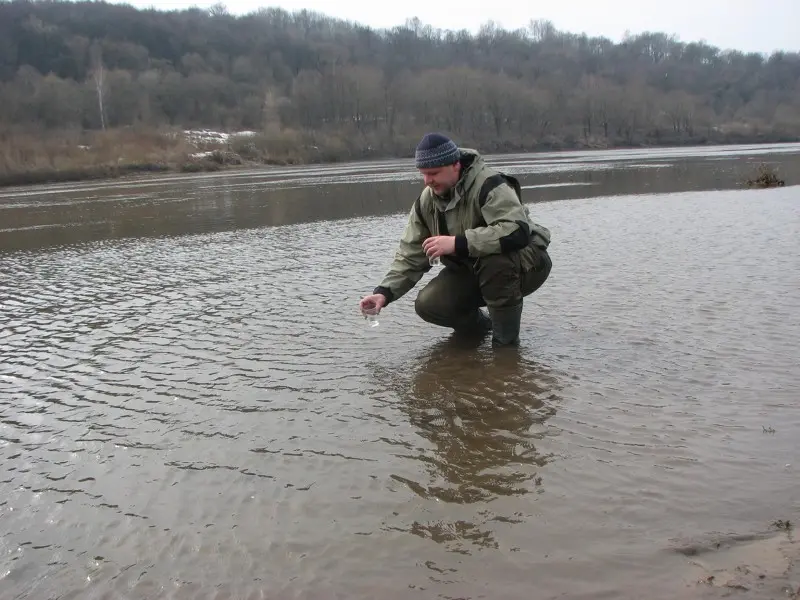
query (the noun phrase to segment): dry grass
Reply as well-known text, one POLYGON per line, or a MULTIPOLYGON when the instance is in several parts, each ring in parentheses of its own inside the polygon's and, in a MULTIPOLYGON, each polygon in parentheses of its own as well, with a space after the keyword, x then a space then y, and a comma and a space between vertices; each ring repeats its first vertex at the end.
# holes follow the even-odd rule
POLYGON ((38 133, 26 132, 0 132, 0 183, 6 185, 53 181, 113 177, 135 172, 174 170, 187 162, 189 154, 196 151, 178 132, 159 131, 152 129, 118 129, 103 131, 78 132, 70 131, 38 133))
POLYGON ((781 187, 785 185, 785 181, 779 178, 777 169, 762 163, 758 167, 756 176, 746 181, 746 184, 750 187, 766 188, 775 187, 781 187))
POLYGON ((187 173, 219 170, 243 164, 300 165, 407 155, 418 139, 416 133, 407 132, 387 138, 374 132, 361 132, 355 128, 338 131, 313 131, 274 128, 253 136, 233 136, 228 143, 215 141, 193 145, 179 129, 168 130, 148 128, 123 128, 103 131, 20 131, 16 132, 0 131, 0 186, 111 178, 133 173, 170 171, 187 173), (209 155, 197 157, 191 155, 211 151, 209 155))
POLYGON ((406 134, 388 138, 384 135, 373 132, 361 132, 354 128, 341 128, 334 131, 314 131, 290 129, 274 129, 263 132, 259 135, 250 137, 232 138, 231 149, 244 159, 266 164, 288 165, 329 163, 407 155, 415 146, 422 134, 406 134))

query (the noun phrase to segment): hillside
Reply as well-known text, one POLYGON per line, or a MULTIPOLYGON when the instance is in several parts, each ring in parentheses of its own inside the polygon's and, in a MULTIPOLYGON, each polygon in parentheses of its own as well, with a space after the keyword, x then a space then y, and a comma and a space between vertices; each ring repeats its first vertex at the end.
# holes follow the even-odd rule
MULTIPOLYGON (((563 148, 800 140, 800 53, 777 53, 770 56, 718 49, 702 43, 683 43, 664 33, 641 34, 618 43, 555 30, 549 22, 538 21, 521 30, 506 31, 489 22, 477 33, 434 30, 415 19, 391 30, 378 30, 308 12, 291 13, 269 8, 243 16, 231 16, 221 4, 211 9, 164 12, 98 2, 0 2, 0 143, 0 174, 56 164, 58 151, 50 150, 50 161, 42 161, 42 140, 58 140, 61 148, 91 137, 77 132, 200 128, 259 131, 234 148, 246 159, 271 162, 298 162, 409 155, 421 134, 431 129, 446 131, 462 143, 490 152, 563 148), (26 156, 9 148, 11 143, 31 149, 26 156)), ((186 147, 169 150, 185 156, 186 147)))

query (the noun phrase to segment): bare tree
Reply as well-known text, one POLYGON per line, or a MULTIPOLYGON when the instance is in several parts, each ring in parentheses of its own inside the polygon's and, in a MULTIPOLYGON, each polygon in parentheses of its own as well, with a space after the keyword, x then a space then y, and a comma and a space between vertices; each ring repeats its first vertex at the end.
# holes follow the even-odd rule
POLYGON ((208 14, 213 17, 227 16, 229 14, 227 7, 223 2, 217 2, 208 8, 208 14))
POLYGON ((102 49, 99 43, 95 42, 90 49, 90 59, 92 67, 92 76, 94 83, 97 96, 101 129, 106 130, 106 122, 104 105, 105 83, 105 71, 102 54, 102 49))

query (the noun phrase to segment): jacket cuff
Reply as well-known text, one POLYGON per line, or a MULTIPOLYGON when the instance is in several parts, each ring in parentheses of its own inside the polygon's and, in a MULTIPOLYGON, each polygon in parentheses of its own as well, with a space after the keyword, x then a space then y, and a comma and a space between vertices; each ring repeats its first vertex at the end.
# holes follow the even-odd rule
POLYGON ((465 235, 455 235, 455 251, 457 256, 461 258, 467 258, 469 255, 469 251, 467 239, 465 235))
POLYGON ((381 294, 385 296, 387 301, 386 300, 386 305, 390 304, 394 299, 394 295, 389 288, 381 286, 377 286, 373 291, 374 294, 381 294))

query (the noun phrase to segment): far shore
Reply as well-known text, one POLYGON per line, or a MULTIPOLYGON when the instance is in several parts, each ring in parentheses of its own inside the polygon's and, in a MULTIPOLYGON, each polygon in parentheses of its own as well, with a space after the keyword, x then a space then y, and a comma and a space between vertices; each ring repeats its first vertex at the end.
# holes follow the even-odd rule
MULTIPOLYGON (((324 137, 312 144, 303 136, 290 132, 267 134, 248 132, 228 134, 204 130, 186 131, 137 131, 126 129, 95 132, 72 132, 55 135, 15 134, 0 134, 0 187, 27 186, 69 182, 115 180, 132 176, 224 172, 281 166, 329 165, 360 161, 381 160, 410 160, 413 152, 397 152, 397 148, 413 147, 413 138, 409 135, 382 148, 343 148, 337 139, 324 137)), ((478 146, 484 153, 495 155, 563 151, 704 147, 725 145, 736 146, 800 142, 800 139, 786 139, 770 136, 752 139, 714 140, 699 138, 688 140, 666 140, 662 143, 614 144, 593 140, 568 143, 552 139, 527 146, 504 143, 486 147, 478 146)))

